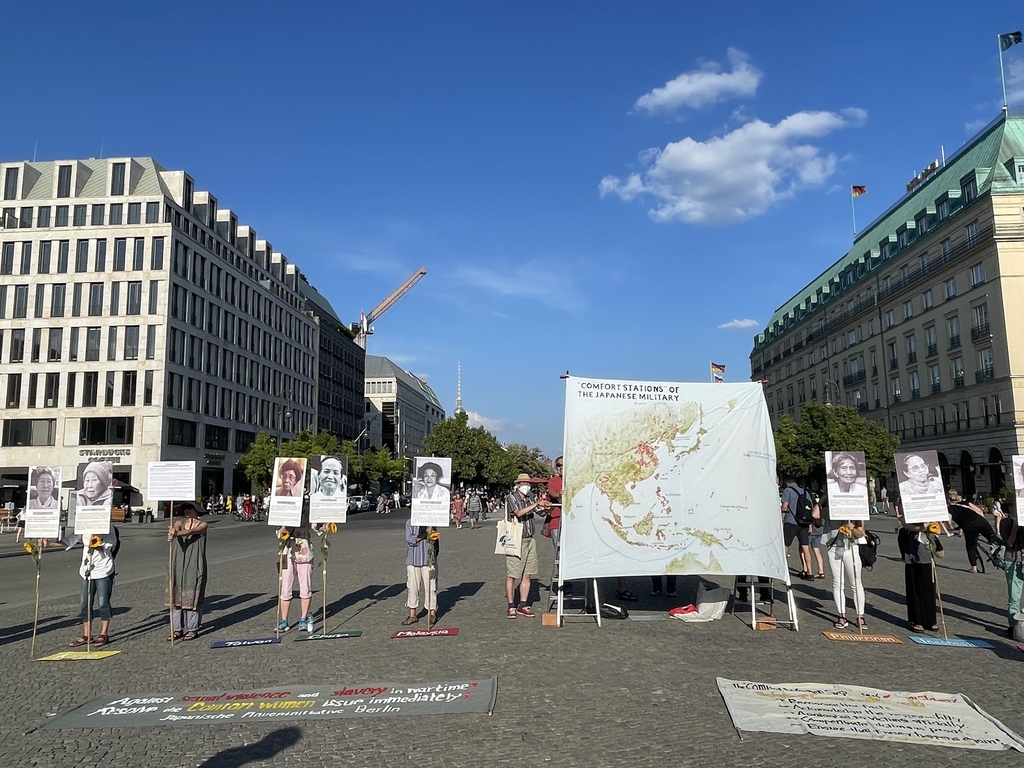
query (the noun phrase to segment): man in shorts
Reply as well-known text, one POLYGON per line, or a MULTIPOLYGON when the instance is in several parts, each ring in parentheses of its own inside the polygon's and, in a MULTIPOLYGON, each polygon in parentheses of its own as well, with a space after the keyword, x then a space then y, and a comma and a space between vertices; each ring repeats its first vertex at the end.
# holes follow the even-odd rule
POLYGON ((787 557, 789 549, 795 538, 799 543, 799 547, 802 569, 799 575, 801 579, 813 580, 814 576, 811 571, 810 534, 808 525, 798 525, 795 515, 799 499, 806 494, 805 489, 799 485, 795 477, 789 476, 786 480, 786 486, 781 495, 781 509, 783 517, 784 541, 787 557))
POLYGON ((478 528, 478 523, 483 507, 483 503, 477 490, 473 488, 470 492, 466 501, 466 511, 472 529, 478 528))
POLYGON ((505 502, 506 519, 510 521, 515 517, 522 525, 521 553, 519 557, 506 555, 506 578, 507 618, 514 619, 518 616, 529 617, 536 616, 528 604, 531 578, 539 572, 535 538, 535 510, 543 507, 542 503, 533 498, 529 474, 522 473, 517 477, 513 492, 508 495, 505 502), (515 602, 515 579, 521 579, 519 587, 519 607, 515 602))

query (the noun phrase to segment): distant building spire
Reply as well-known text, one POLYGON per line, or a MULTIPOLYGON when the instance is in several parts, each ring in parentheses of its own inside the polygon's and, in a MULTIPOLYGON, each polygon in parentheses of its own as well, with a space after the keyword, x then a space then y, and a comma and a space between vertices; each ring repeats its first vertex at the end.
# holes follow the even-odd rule
POLYGON ((455 407, 455 414, 458 414, 464 411, 462 403, 461 388, 461 362, 458 362, 457 383, 457 397, 455 407))

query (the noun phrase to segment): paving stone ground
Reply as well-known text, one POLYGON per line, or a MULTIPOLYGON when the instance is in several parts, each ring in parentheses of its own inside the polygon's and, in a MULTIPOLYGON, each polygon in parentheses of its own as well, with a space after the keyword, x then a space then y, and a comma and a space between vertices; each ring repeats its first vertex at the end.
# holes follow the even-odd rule
MULTIPOLYGON (((924 647, 908 642, 902 576, 891 519, 875 519, 871 526, 883 536, 879 563, 866 577, 870 631, 901 636, 904 645, 890 646, 830 642, 822 635, 834 618, 829 580, 796 584, 802 631, 753 632, 738 617, 692 626, 677 621, 572 623, 561 629, 541 626, 541 618, 509 620, 504 617, 503 562, 493 554, 493 521, 480 531, 449 529, 443 533, 440 567, 442 616, 438 625, 459 627, 458 637, 390 640, 405 613, 403 519, 368 514, 345 526, 332 545, 328 629, 361 629, 361 638, 274 646, 213 650, 210 641, 273 634, 276 545, 268 527, 216 517, 212 527, 208 609, 201 640, 170 646, 166 641, 166 540, 160 525, 124 526, 110 647, 122 653, 102 662, 33 662, 30 657, 33 567, 7 534, 0 538, 0 576, 6 586, 0 605, 0 665, 6 716, 0 719, 0 766, 318 766, 327 764, 441 766, 530 765, 695 765, 796 766, 811 764, 1021 766, 1023 755, 776 734, 736 734, 714 682, 717 676, 767 682, 833 682, 911 691, 962 692, 1017 733, 1024 733, 1021 676, 1024 655, 1005 635, 1005 580, 1001 572, 969 575, 962 540, 949 538, 939 577, 951 636, 986 638, 994 650, 924 647), (302 722, 79 730, 42 730, 47 718, 106 693, 135 693, 324 683, 432 682, 499 676, 497 705, 493 715, 372 718, 302 722)), ((80 552, 45 554, 37 656, 62 650, 77 633, 77 572, 80 552)), ((681 579, 679 598, 649 598, 650 581, 637 578, 627 584, 642 599, 629 610, 659 612, 693 600, 699 578, 681 579)), ((541 579, 546 586, 551 567, 551 542, 540 540, 541 579)), ((313 606, 321 606, 318 575, 313 606)))

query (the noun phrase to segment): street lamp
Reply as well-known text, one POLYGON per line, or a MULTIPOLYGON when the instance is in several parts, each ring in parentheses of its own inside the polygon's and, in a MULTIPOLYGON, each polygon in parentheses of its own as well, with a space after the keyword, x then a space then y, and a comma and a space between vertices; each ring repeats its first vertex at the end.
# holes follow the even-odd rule
POLYGON ((838 382, 825 376, 823 379, 825 387, 824 388, 824 405, 827 407, 836 404, 841 404, 841 392, 838 382), (831 399, 829 385, 832 385, 835 389, 834 391, 836 396, 835 400, 831 399))
POLYGON ((290 425, 293 413, 290 407, 291 399, 291 392, 290 390, 285 393, 286 402, 280 413, 278 424, 277 437, 277 454, 280 455, 282 439, 282 434, 284 427, 285 419, 290 425))

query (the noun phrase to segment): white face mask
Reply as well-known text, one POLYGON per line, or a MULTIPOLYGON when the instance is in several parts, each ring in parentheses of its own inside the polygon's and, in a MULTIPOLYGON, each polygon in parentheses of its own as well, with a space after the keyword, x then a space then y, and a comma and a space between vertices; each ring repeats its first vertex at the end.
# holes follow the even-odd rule
POLYGON ((527 484, 523 484, 518 487, 519 492, 524 495, 528 495, 531 489, 531 486, 527 484))

